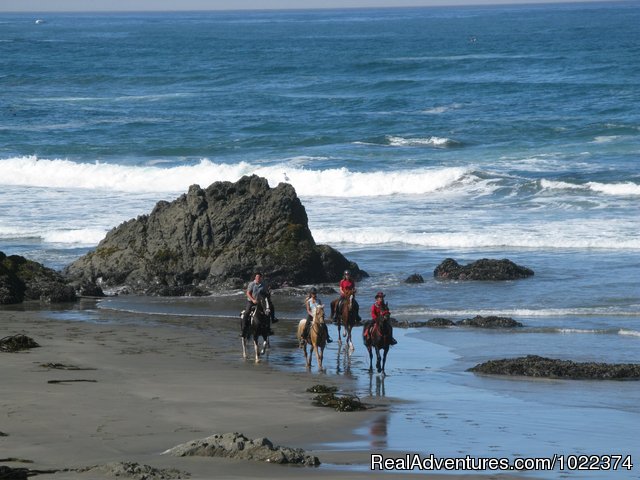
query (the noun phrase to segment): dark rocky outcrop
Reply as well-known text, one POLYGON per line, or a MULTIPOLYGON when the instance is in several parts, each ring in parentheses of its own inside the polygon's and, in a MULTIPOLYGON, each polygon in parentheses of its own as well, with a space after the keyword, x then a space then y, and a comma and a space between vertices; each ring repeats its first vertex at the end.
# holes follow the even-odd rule
POLYGON ((520 266, 507 259, 498 260, 492 259, 482 259, 466 265, 460 265, 454 259, 448 258, 434 269, 434 277, 441 279, 460 280, 480 280, 487 281, 510 280, 525 278, 534 275, 534 271, 526 267, 520 266))
POLYGON ((529 355, 525 357, 487 361, 468 370, 476 373, 500 375, 520 376, 563 379, 619 380, 640 380, 640 364, 613 364, 589 362, 577 362, 547 358, 535 355, 529 355))
POLYGON ((102 286, 113 287, 125 285, 138 292, 156 288, 155 293, 162 293, 162 287, 169 287, 169 293, 188 293, 194 286, 203 289, 220 287, 237 288, 251 278, 256 270, 262 270, 272 286, 300 285, 336 281, 341 277, 343 270, 349 268, 356 279, 368 275, 337 251, 327 245, 316 245, 309 229, 306 211, 291 185, 282 183, 271 189, 266 179, 255 176, 245 176, 237 182, 217 182, 204 189, 196 185, 191 186, 188 192, 172 202, 159 201, 151 213, 128 221, 111 230, 95 249, 66 268, 65 273, 76 282, 99 280, 102 286))
POLYGON ((514 320, 508 317, 489 316, 485 317, 479 315, 473 318, 461 320, 454 322, 453 320, 438 317, 423 321, 414 322, 391 320, 394 327, 407 328, 417 328, 426 327, 439 328, 457 326, 465 327, 488 328, 507 328, 524 327, 521 323, 514 320))
POLYGON ((76 300, 75 289, 67 283, 64 277, 59 273, 38 263, 17 255, 7 256, 0 251, 0 304, 11 304, 20 303, 26 300, 38 300, 49 303, 67 302, 76 300))
POLYGON ((424 283, 424 279, 421 274, 415 273, 405 279, 405 283, 411 284, 415 284, 424 283))
POLYGON ((430 319, 426 322, 426 326, 431 327, 439 328, 440 327, 447 327, 456 325, 457 324, 453 321, 449 319, 437 317, 435 318, 430 319))
POLYGON ((459 326, 468 326, 480 328, 506 328, 523 327, 522 323, 516 321, 508 317, 490 316, 485 317, 478 315, 478 316, 468 319, 461 320, 455 323, 459 326))
POLYGON ((309 455, 302 449, 277 446, 273 445, 271 441, 266 438, 250 439, 239 433, 224 433, 178 445, 163 453, 179 457, 192 456, 220 457, 259 461, 280 464, 288 464, 304 466, 319 466, 320 462, 317 457, 309 455))

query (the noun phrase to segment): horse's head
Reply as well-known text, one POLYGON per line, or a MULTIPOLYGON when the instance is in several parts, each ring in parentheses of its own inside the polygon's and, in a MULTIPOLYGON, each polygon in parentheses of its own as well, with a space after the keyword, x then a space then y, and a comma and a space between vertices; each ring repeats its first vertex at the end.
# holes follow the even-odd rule
POLYGON ((353 290, 348 290, 347 293, 347 303, 349 310, 351 310, 354 298, 354 295, 353 290))
POLYGON ((257 302, 256 307, 259 312, 267 316, 270 314, 271 308, 271 302, 268 294, 264 293, 265 292, 260 292, 257 297, 257 302))
POLYGON ((317 305, 315 311, 314 317, 313 318, 313 322, 322 323, 326 322, 325 321, 324 305, 317 305))

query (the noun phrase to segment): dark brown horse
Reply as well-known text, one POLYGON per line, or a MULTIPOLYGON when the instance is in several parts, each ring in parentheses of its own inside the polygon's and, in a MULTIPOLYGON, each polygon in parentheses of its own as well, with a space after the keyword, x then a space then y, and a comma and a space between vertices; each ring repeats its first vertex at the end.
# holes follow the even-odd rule
POLYGON ((247 359, 247 340, 252 339, 254 344, 255 356, 255 363, 259 362, 259 356, 265 354, 269 345, 270 325, 271 301, 269 296, 261 293, 257 299, 258 301, 250 315, 249 321, 249 325, 244 325, 242 318, 240 322, 243 352, 243 358, 247 359), (260 335, 264 339, 261 350, 258 345, 260 335))
POLYGON ((376 364, 377 372, 385 375, 385 368, 386 360, 392 337, 391 330, 388 326, 389 318, 388 314, 383 317, 378 317, 374 320, 366 321, 363 327, 363 342, 368 351, 370 362, 369 372, 373 372, 372 363, 372 349, 375 349, 377 361, 376 364), (382 358, 380 353, 381 349, 383 353, 382 358))
POLYGON ((336 317, 337 317, 338 342, 342 344, 341 337, 341 330, 344 326, 344 332, 342 332, 342 336, 346 337, 345 340, 346 344, 352 352, 355 348, 352 339, 352 331, 353 327, 357 322, 357 317, 358 309, 354 294, 352 292, 348 292, 347 296, 336 301, 332 302, 332 318, 334 315, 334 309, 338 309, 336 317))

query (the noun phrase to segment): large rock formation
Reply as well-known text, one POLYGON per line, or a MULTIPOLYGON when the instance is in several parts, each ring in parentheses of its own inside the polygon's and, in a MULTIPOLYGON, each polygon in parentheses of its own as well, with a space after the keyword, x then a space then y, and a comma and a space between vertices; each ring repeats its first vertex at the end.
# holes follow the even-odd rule
POLYGON ((241 287, 258 269, 263 272, 272 286, 287 284, 295 285, 336 281, 340 278, 343 270, 349 267, 357 279, 367 274, 330 246, 316 245, 309 229, 306 212, 291 185, 282 183, 273 189, 269 187, 266 179, 251 175, 236 182, 217 182, 204 189, 196 185, 191 186, 188 192, 172 202, 159 201, 151 213, 126 222, 109 232, 96 249, 68 266, 64 272, 75 282, 97 281, 105 287, 128 286, 131 290, 161 293, 164 286, 171 294, 191 294, 193 289, 215 287, 241 287))
POLYGON ((453 259, 447 257, 434 271, 434 277, 442 279, 461 280, 512 280, 524 278, 535 275, 533 270, 518 265, 507 259, 498 260, 492 259, 481 259, 465 266, 461 265, 453 259))
POLYGON ((534 355, 528 355, 524 357, 487 361, 468 370, 476 373, 517 376, 572 379, 611 380, 640 380, 640 364, 613 364, 590 362, 575 362, 567 360, 552 359, 534 355))
POLYGON ((20 303, 26 300, 38 300, 48 303, 66 302, 76 300, 76 295, 73 287, 69 286, 61 274, 36 262, 28 260, 21 256, 16 255, 8 256, 0 251, 0 304, 11 304, 20 303))

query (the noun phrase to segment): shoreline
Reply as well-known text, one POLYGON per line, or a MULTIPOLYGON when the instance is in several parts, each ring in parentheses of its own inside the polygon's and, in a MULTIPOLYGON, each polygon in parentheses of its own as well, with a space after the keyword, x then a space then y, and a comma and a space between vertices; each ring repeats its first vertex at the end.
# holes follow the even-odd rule
MULTIPOLYGON (((337 386, 340 392, 351 393, 355 383, 346 376, 319 374, 313 371, 284 372, 270 366, 268 360, 256 365, 252 360, 243 361, 234 322, 198 335, 197 328, 176 328, 170 325, 160 325, 149 315, 98 311, 95 322, 55 320, 50 310, 20 311, 0 310, 0 324, 5 336, 24 333, 40 344, 40 348, 14 353, 1 353, 0 376, 3 380, 2 408, 6 412, 0 430, 8 436, 0 437, 1 457, 29 460, 34 463, 1 462, 11 467, 41 470, 85 467, 112 462, 136 462, 160 468, 173 468, 190 473, 194 479, 223 478, 296 478, 300 476, 362 478, 373 474, 368 469, 371 451, 340 449, 339 444, 361 439, 356 430, 370 424, 398 398, 362 398, 362 402, 376 406, 364 412, 338 412, 328 408, 313 406, 307 388, 319 383, 337 386), (239 432, 250 438, 266 437, 276 445, 303 449, 319 458, 323 465, 316 468, 270 465, 258 462, 217 458, 176 458, 159 454, 180 443, 229 432, 239 432), (88 370, 59 370, 42 367, 51 362, 88 370), (125 324, 101 323, 116 316, 125 324), (89 380, 84 382, 48 383, 52 380, 89 380), (135 317, 138 324, 126 324, 135 317)), ((37 478, 97 478, 94 470, 90 473, 41 474, 37 478)), ((415 478, 425 475, 417 473, 383 473, 388 477, 415 478)), ((433 474, 434 478, 458 478, 456 474, 433 474)), ((464 478, 488 478, 487 474, 464 474, 464 478)), ((388 452, 390 457, 403 456, 405 452, 388 452)), ((171 321, 179 323, 181 317, 175 316, 171 321)), ((495 474, 488 477, 510 478, 495 474)))

